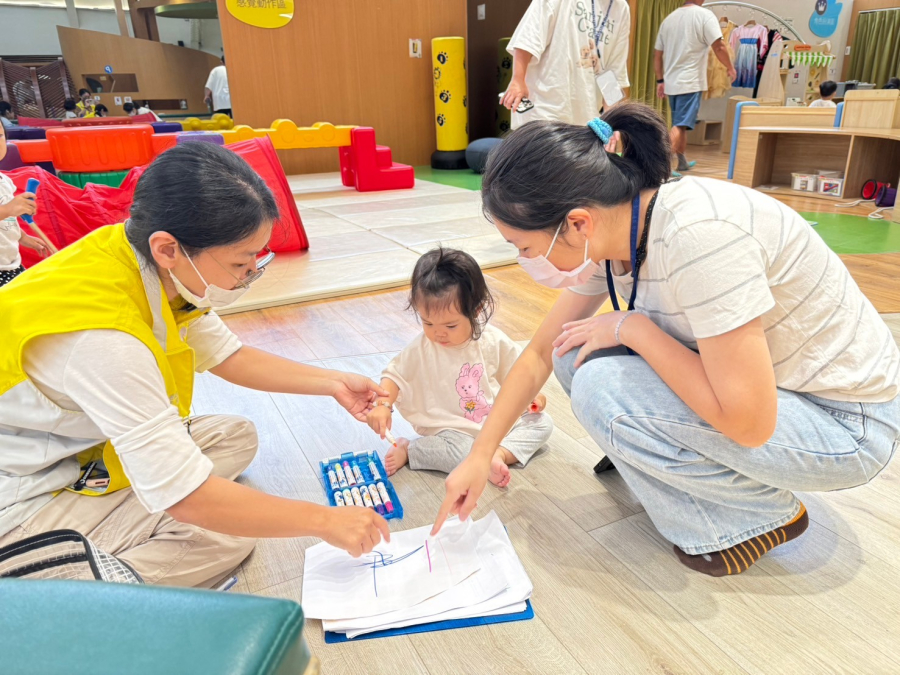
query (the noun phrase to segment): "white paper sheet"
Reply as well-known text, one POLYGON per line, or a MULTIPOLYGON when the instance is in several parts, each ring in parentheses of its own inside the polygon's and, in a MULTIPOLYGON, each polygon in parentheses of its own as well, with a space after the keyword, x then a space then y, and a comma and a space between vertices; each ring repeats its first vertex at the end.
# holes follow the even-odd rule
POLYGON ((346 633, 351 638, 372 631, 432 622, 525 611, 524 600, 531 597, 532 585, 516 554, 505 529, 494 511, 481 520, 473 522, 471 528, 478 541, 477 552, 482 564, 482 569, 454 588, 408 608, 376 616, 347 620, 326 621, 322 624, 325 630, 346 633), (490 594, 489 589, 502 587, 502 591, 490 594))
POLYGON ((431 525, 392 534, 390 543, 383 542, 372 552, 360 558, 354 558, 344 551, 323 542, 306 550, 303 583, 303 606, 306 617, 316 619, 335 619, 368 617, 407 608, 454 587, 480 569, 481 563, 476 552, 477 532, 469 523, 456 520, 447 524, 436 537, 430 537, 431 525))

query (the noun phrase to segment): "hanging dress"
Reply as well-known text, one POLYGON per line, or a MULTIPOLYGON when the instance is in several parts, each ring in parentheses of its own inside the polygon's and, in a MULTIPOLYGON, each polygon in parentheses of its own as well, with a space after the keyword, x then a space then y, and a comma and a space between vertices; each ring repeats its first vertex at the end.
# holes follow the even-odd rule
MULTIPOLYGON (((710 49, 708 56, 707 81, 707 89, 703 94, 704 99, 724 97, 732 87, 732 83, 728 75, 727 69, 718 59, 714 50, 710 49)), ((733 64, 736 56, 730 44, 730 35, 737 25, 729 20, 722 29, 724 44, 733 64)))
POLYGON ((732 31, 731 38, 731 45, 736 54, 735 65, 737 76, 733 86, 744 88, 754 88, 756 84, 758 59, 766 54, 767 48, 768 29, 758 24, 742 26, 732 31))

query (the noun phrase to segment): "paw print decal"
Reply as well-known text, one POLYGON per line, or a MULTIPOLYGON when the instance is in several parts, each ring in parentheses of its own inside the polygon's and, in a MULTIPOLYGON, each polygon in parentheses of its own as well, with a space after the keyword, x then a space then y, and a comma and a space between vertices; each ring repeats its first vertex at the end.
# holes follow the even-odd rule
POLYGON ((445 123, 446 120, 443 114, 439 114, 436 119, 437 124, 442 127, 445 123))
POLYGON ((435 80, 439 80, 441 76, 441 72, 440 68, 436 67, 433 74, 435 80))
POLYGON ((512 63, 511 59, 507 56, 502 60, 501 64, 503 69, 509 69, 512 67, 512 63))
POLYGON ((451 94, 447 91, 445 90, 441 92, 439 96, 440 100, 444 103, 448 103, 451 99, 451 94))
POLYGON ((501 132, 506 132, 510 130, 510 123, 504 120, 500 124, 500 128, 501 132))
POLYGON ((437 57, 438 62, 443 65, 447 63, 448 59, 448 55, 444 52, 440 52, 437 57))

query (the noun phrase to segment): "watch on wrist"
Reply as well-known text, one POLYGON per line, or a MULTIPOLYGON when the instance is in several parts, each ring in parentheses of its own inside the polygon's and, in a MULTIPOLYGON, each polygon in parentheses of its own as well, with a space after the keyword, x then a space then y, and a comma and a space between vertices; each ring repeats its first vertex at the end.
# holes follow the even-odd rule
POLYGON ((664 83, 664 79, 657 79, 656 82, 658 84, 664 83))
POLYGON ((392 412, 394 411, 393 406, 389 401, 385 400, 377 400, 375 403, 376 408, 378 405, 386 407, 392 412))

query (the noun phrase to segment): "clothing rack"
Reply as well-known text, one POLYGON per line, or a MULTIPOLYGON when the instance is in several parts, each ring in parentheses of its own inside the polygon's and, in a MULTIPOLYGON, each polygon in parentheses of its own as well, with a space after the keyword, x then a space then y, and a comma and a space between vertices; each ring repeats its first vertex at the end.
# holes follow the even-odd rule
POLYGON ((721 6, 733 6, 748 9, 765 15, 775 20, 783 30, 779 31, 783 34, 788 32, 798 41, 802 43, 804 42, 803 38, 783 19, 769 10, 759 6, 744 2, 723 0, 721 1, 707 2, 703 4, 703 8, 709 8, 721 6))

